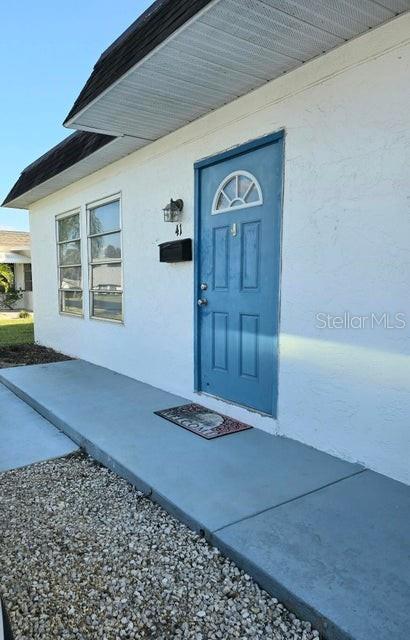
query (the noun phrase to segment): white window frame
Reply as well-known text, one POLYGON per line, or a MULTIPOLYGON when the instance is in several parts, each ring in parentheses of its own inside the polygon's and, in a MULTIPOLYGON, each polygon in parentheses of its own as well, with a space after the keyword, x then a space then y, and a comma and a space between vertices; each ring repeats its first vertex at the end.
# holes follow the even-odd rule
POLYGON ((89 315, 90 319, 100 321, 122 325, 124 324, 124 273, 123 264, 124 260, 123 249, 123 236, 122 213, 122 194, 118 193, 86 204, 87 243, 88 261, 89 315), (112 318, 106 318, 93 315, 93 293, 102 292, 93 289, 92 284, 92 266, 100 264, 107 264, 109 263, 120 263, 121 283, 121 290, 113 293, 121 293, 122 316, 120 320, 112 318), (119 202, 119 228, 115 230, 98 234, 90 234, 90 210, 91 210, 113 202, 119 202), (114 234, 120 232, 120 238, 121 258, 106 259, 95 262, 92 261, 91 246, 91 239, 95 237, 114 234))
POLYGON ((59 314, 62 315, 78 318, 84 318, 84 280, 82 260, 82 232, 81 207, 55 215, 56 252, 57 250, 57 276, 58 298, 58 306, 59 314), (80 233, 79 238, 66 241, 60 241, 59 236, 59 221, 78 214, 79 220, 79 229, 80 233), (76 241, 80 241, 80 263, 73 265, 60 265, 60 245, 76 241), (81 273, 80 283, 81 289, 61 289, 60 268, 71 267, 80 267, 81 273), (62 310, 62 292, 66 292, 68 291, 81 292, 82 296, 82 300, 81 313, 74 313, 62 310))
POLYGON ((259 182, 255 176, 249 172, 244 170, 237 170, 224 177, 216 190, 213 200, 211 214, 215 215, 253 207, 263 205, 263 194, 259 182), (242 204, 231 204, 237 200, 244 200, 244 198, 240 198, 238 194, 234 200, 231 200, 224 191, 225 186, 233 179, 237 178, 237 191, 238 189, 238 181, 241 176, 248 178, 251 182, 251 187, 249 187, 248 194, 253 185, 256 189, 258 194, 258 200, 248 203, 244 201, 242 204), (229 207, 225 207, 220 209, 217 208, 219 197, 223 191, 227 201, 231 203, 229 207))

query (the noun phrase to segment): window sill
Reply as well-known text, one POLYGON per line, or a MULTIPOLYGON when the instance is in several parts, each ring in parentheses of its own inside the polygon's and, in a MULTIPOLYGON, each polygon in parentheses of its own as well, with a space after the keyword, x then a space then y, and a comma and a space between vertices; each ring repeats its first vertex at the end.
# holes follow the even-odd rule
POLYGON ((59 311, 59 315, 64 316, 66 316, 74 318, 84 319, 84 313, 80 314, 73 313, 61 311, 59 311))
POLYGON ((90 316, 90 320, 93 320, 105 322, 118 325, 120 326, 124 326, 125 325, 124 320, 117 320, 108 318, 104 318, 95 316, 90 316))

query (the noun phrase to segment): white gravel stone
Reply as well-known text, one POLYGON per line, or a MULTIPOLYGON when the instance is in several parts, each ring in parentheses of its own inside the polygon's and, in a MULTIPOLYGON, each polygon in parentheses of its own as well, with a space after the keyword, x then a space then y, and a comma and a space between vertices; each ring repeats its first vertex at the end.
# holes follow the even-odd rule
POLYGON ((116 640, 120 639, 187 640, 239 639, 244 640, 312 640, 318 636, 309 623, 301 622, 214 548, 143 495, 127 482, 82 454, 71 456, 0 474, 0 557, 1 575, 0 590, 8 608, 16 640, 116 640))

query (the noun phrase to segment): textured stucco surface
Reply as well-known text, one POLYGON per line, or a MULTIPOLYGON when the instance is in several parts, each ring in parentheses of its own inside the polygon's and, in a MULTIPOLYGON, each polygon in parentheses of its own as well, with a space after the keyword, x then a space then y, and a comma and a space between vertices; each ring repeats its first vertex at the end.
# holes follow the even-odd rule
MULTIPOLYGON (((410 49, 409 45, 410 15, 404 15, 283 77, 85 179, 35 204, 30 215, 33 247, 33 276, 38 285, 35 300, 36 340, 69 354, 80 357, 189 398, 193 398, 193 263, 168 265, 158 263, 158 243, 173 238, 173 227, 162 222, 162 208, 171 196, 185 200, 183 236, 193 236, 194 177, 193 162, 269 132, 286 129, 280 336, 279 405, 277 421, 202 396, 200 401, 271 432, 278 432, 410 483, 408 417, 410 413, 409 329, 318 329, 315 315, 322 312, 334 314, 409 313, 410 235, 408 159, 410 150, 410 49), (81 206, 84 239, 86 234, 85 204, 118 192, 122 193, 125 325, 119 326, 89 319, 63 317, 58 314, 54 215, 81 206)), ((84 268, 85 304, 87 310, 87 272, 84 268)), ((83 241, 83 264, 87 265, 87 246, 83 241)))

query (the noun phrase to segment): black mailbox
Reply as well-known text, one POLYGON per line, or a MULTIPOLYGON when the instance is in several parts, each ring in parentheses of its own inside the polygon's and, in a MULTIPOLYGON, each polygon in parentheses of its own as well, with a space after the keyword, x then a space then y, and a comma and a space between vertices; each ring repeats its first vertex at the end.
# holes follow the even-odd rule
POLYGON ((173 263, 192 260, 192 241, 190 237, 186 239, 179 239, 179 240, 162 243, 159 246, 160 258, 160 262, 173 263))

